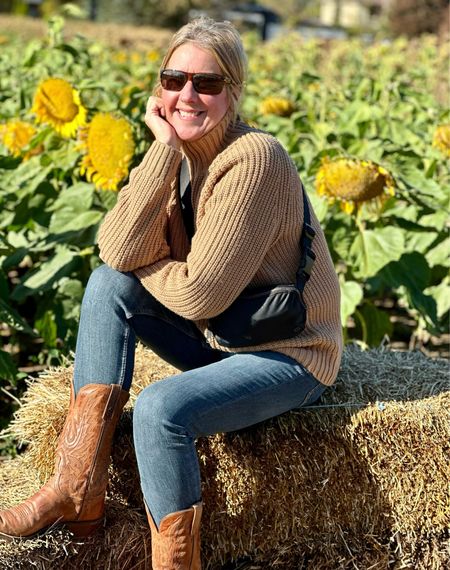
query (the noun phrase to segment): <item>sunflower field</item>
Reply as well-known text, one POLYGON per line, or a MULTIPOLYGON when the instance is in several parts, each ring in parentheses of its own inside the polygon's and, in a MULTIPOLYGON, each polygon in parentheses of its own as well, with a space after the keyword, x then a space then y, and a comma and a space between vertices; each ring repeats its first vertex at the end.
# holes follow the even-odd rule
MULTIPOLYGON (((408 335, 437 335, 448 329, 450 301, 449 252, 450 123, 446 79, 449 48, 432 37, 365 44, 359 39, 329 42, 305 40, 293 35, 262 44, 251 36, 245 38, 249 56, 249 77, 241 114, 245 120, 274 134, 290 152, 324 228, 342 287, 342 322, 346 338, 370 347, 405 334, 400 325, 406 322, 408 335)), ((152 139, 143 122, 146 101, 156 77, 161 56, 158 51, 124 51, 78 36, 66 42, 61 19, 52 19, 47 37, 24 44, 10 35, 0 35, 0 330, 0 383, 12 393, 27 369, 56 363, 74 350, 81 298, 90 272, 100 263, 96 242, 97 229, 106 212, 113 206, 131 168, 139 162, 152 139)))

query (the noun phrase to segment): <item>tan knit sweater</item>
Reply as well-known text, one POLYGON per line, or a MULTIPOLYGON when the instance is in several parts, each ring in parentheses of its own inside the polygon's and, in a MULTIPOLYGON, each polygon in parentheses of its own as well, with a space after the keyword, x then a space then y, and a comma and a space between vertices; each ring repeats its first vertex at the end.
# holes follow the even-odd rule
MULTIPOLYGON (((207 319, 219 314, 229 306, 245 287, 289 283, 294 283, 300 256, 299 242, 303 219, 301 184, 295 167, 287 153, 276 139, 241 122, 230 123, 226 118, 200 140, 184 144, 182 149, 189 162, 195 223, 195 233, 190 246, 184 228, 177 192, 177 181, 183 153, 160 142, 154 141, 140 165, 131 172, 129 184, 121 190, 117 204, 107 215, 99 233, 100 256, 105 263, 120 271, 133 271, 147 290, 164 305, 179 315, 196 322, 201 330, 205 331, 207 319)), ((342 351, 339 285, 322 230, 312 210, 311 221, 316 233, 313 245, 316 258, 311 277, 305 288, 304 297, 308 312, 306 329, 297 337, 247 348, 241 350, 275 350, 290 356, 302 364, 321 382, 328 385, 336 379, 342 351)), ((207 334, 208 343, 215 348, 223 349, 207 334)))

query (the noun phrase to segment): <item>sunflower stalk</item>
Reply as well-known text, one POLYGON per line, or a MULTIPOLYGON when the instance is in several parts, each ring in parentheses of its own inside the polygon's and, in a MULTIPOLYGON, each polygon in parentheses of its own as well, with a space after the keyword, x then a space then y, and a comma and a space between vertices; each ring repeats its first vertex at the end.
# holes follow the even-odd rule
POLYGON ((63 43, 63 34, 65 23, 64 18, 56 15, 49 18, 48 23, 48 27, 47 34, 49 47, 52 49, 55 48, 63 43))

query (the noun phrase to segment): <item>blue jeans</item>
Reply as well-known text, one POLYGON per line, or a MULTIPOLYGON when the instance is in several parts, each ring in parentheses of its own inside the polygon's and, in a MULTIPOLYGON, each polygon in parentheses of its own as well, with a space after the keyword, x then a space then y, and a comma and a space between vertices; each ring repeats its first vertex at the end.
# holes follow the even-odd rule
POLYGON ((165 515, 184 509, 201 500, 200 472, 195 443, 197 437, 241 429, 318 400, 325 388, 303 366, 289 357, 273 351, 228 353, 212 349, 206 342, 194 323, 175 314, 159 303, 140 283, 132 273, 121 273, 103 264, 92 273, 83 300, 75 359, 74 382, 75 394, 84 385, 91 383, 119 384, 128 391, 132 380, 136 337, 165 360, 184 372, 149 385, 141 392, 136 402, 133 415, 134 442, 144 499, 157 525, 165 515))

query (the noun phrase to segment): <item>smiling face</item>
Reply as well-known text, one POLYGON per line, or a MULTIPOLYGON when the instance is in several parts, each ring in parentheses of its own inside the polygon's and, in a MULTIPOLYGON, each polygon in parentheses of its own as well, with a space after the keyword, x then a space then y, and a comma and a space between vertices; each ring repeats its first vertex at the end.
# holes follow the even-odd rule
MULTIPOLYGON (((200 94, 196 92, 191 81, 187 81, 181 91, 173 91, 161 90, 161 95, 166 111, 166 119, 174 128, 179 138, 183 141, 194 141, 199 139, 209 132, 219 123, 226 113, 229 107, 229 100, 226 86, 219 95, 210 95, 200 94)), ((211 53, 191 43, 185 43, 174 51, 166 65, 166 69, 178 70, 190 73, 211 73, 223 75, 218 63, 211 53)))

